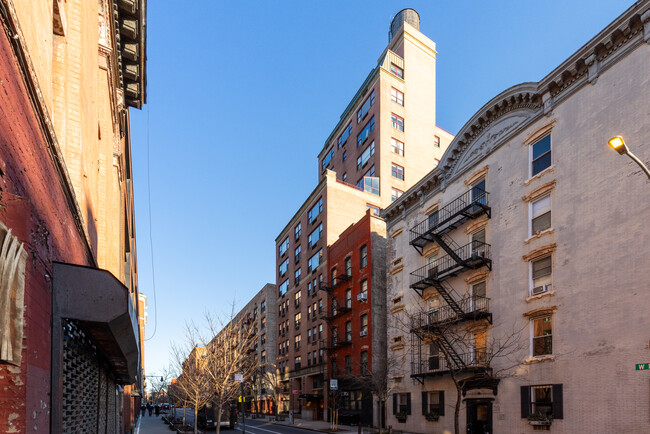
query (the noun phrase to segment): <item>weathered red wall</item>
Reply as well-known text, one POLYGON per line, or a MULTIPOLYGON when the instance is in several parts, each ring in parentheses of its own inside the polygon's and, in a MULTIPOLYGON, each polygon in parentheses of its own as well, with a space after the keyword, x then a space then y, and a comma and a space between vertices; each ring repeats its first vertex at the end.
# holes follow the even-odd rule
POLYGON ((78 232, 62 186, 49 153, 46 140, 9 41, 4 30, 0 35, 0 219, 24 245, 28 253, 25 281, 25 317, 24 340, 21 366, 0 365, 0 432, 49 432, 51 333, 51 262, 56 261, 90 265, 85 246, 85 241, 78 232))
POLYGON ((346 355, 350 355, 352 360, 352 375, 360 375, 360 353, 368 350, 368 369, 372 369, 371 363, 372 355, 372 345, 371 284, 371 266, 372 262, 371 251, 371 244, 370 217, 368 212, 364 217, 344 231, 339 237, 337 241, 328 248, 328 276, 331 280, 331 269, 336 267, 338 276, 345 274, 345 258, 351 255, 352 261, 352 279, 339 285, 333 291, 332 296, 341 303, 345 303, 345 290, 352 288, 352 308, 350 312, 343 314, 332 320, 331 327, 337 327, 339 340, 345 339, 345 322, 352 321, 352 344, 333 351, 330 356, 336 358, 338 368, 340 373, 344 373, 344 361, 346 355), (357 301, 357 296, 360 292, 360 283, 365 278, 368 283, 368 299, 364 302, 357 301), (368 337, 360 337, 360 317, 364 314, 368 314, 368 337), (364 244, 367 246, 368 260, 367 266, 360 270, 360 249, 364 244))

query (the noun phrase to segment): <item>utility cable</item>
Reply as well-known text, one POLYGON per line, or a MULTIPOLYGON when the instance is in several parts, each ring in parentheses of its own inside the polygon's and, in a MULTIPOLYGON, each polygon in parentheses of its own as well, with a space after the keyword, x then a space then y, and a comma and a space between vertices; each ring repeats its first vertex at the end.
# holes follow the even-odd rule
POLYGON ((152 285, 154 298, 154 329, 153 333, 149 338, 145 338, 145 341, 151 340, 155 336, 157 329, 157 299, 156 295, 154 250, 152 232, 151 196, 150 179, 150 108, 150 100, 147 106, 147 135, 146 139, 147 157, 147 185, 148 207, 149 235, 151 254, 152 285))

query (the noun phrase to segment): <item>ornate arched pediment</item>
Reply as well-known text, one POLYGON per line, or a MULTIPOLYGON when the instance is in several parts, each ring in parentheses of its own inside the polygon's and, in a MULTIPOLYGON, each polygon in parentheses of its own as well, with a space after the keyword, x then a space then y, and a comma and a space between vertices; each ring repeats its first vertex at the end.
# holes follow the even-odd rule
POLYGON ((442 158, 441 165, 445 172, 445 179, 451 178, 490 153, 496 147, 508 139, 542 112, 541 96, 537 92, 537 83, 524 83, 513 87, 503 92, 486 104, 467 122, 456 136, 442 158))

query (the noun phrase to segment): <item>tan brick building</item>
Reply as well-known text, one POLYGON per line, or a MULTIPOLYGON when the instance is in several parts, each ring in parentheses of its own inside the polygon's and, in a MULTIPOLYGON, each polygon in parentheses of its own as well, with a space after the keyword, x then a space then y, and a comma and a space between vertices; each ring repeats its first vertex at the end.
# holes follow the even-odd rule
POLYGON ((647 331, 650 321, 646 306, 650 242, 646 222, 650 212, 650 184, 636 164, 608 148, 607 139, 620 134, 645 162, 650 158, 650 74, 650 0, 637 2, 539 82, 516 85, 497 95, 468 120, 449 147, 438 166, 384 211, 389 239, 388 265, 389 359, 402 360, 390 373, 393 400, 388 422, 394 429, 419 433, 454 431, 454 408, 460 398, 460 433, 519 433, 546 430, 561 433, 639 433, 648 431, 650 402, 648 372, 635 370, 635 364, 650 361, 647 331), (462 392, 458 397, 454 377, 462 392))
POLYGON ((322 283, 328 283, 326 257, 327 248, 348 227, 363 217, 369 207, 377 212, 397 198, 437 164, 452 136, 435 124, 435 85, 436 57, 435 44, 419 31, 419 15, 413 10, 407 9, 397 14, 391 25, 389 43, 380 56, 377 63, 345 109, 318 156, 318 185, 276 238, 276 251, 278 299, 278 363, 282 384, 281 411, 292 411, 307 419, 326 419, 326 348, 330 339, 328 327, 323 317, 329 309, 327 295, 318 289, 322 283), (315 329, 317 341, 312 341, 315 329), (310 343, 306 344, 310 332, 310 343))

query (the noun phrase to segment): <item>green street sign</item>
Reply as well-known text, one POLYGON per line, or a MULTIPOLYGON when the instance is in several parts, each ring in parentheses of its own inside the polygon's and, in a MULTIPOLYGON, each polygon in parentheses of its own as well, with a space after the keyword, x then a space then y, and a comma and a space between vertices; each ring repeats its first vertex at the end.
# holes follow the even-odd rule
POLYGON ((637 371, 646 370, 650 370, 650 363, 642 363, 640 364, 636 364, 636 369, 637 371))

